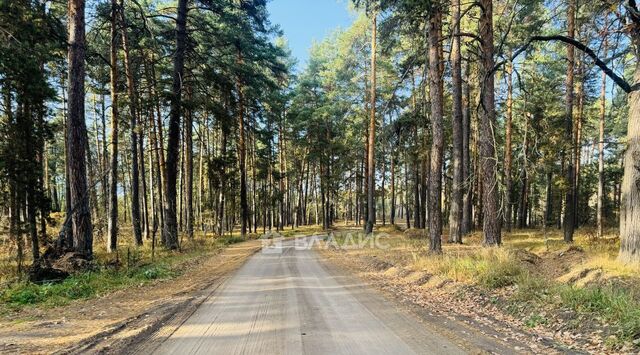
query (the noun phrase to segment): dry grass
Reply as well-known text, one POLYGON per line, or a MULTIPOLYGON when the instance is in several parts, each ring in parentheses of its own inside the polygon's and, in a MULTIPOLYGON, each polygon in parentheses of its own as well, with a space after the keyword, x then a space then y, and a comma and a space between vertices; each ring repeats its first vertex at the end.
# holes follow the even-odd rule
POLYGON ((473 283, 477 283, 492 288, 507 286, 516 282, 517 278, 523 275, 526 271, 516 259, 511 251, 501 248, 484 248, 474 252, 470 252, 469 250, 449 252, 442 255, 425 256, 414 252, 412 254, 414 262, 409 266, 416 271, 421 271, 442 276, 458 282, 473 283))

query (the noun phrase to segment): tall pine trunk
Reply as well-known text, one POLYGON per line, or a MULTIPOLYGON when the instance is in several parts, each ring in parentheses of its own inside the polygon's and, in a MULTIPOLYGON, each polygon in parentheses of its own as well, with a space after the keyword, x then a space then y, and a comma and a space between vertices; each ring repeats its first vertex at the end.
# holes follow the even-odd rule
POLYGON ((367 182, 368 186, 367 195, 367 220, 365 230, 365 234, 369 234, 373 232, 373 227, 375 223, 375 141, 376 119, 376 64, 377 42, 377 15, 375 12, 372 17, 371 52, 371 67, 370 98, 370 116, 369 123, 367 167, 367 182))
POLYGON ((465 73, 466 80, 463 80, 462 86, 463 102, 462 133, 462 179, 464 184, 461 234, 465 235, 471 232, 473 209, 472 211, 473 201, 472 196, 473 186, 471 172, 470 142, 471 134, 471 121, 470 98, 470 89, 469 85, 470 75, 470 64, 467 62, 465 73))
POLYGON ((68 16, 69 20, 68 29, 69 37, 68 61, 69 99, 69 115, 66 128, 68 136, 67 147, 69 153, 67 162, 69 169, 73 243, 73 249, 88 258, 92 258, 93 250, 92 226, 87 181, 85 148, 87 144, 86 140, 85 105, 85 52, 86 48, 85 31, 85 0, 70 0, 68 4, 68 16))
MULTIPOLYGON (((568 243, 572 243, 575 226, 575 207, 574 203, 575 185, 573 149, 570 142, 574 142, 573 131, 574 80, 575 50, 572 45, 567 45, 567 72, 565 86, 566 90, 565 103, 565 118, 566 122, 565 135, 565 139, 569 146, 565 149, 566 171, 566 175, 567 189, 565 201, 565 210, 563 222, 564 226, 564 241, 568 243)), ((567 22, 568 28, 568 38, 574 38, 575 28, 575 0, 568 0, 567 22)))
POLYGON ((72 214, 70 178, 69 151, 69 146, 68 142, 69 138, 68 130, 66 128, 68 124, 68 101, 66 91, 65 77, 63 74, 61 80, 63 108, 63 114, 62 118, 64 129, 63 139, 64 145, 64 169, 65 167, 64 176, 65 190, 64 194, 65 208, 65 221, 62 227, 64 235, 62 239, 57 242, 66 250, 73 250, 73 230, 71 224, 71 220, 72 214))
MULTIPOLYGON (((606 75, 603 71, 600 95, 599 131, 598 150, 598 179, 597 202, 597 237, 602 238, 604 233, 603 220, 604 190, 605 186, 604 171, 604 150, 606 103, 606 75)), ((608 49, 608 42, 605 36, 603 47, 603 56, 606 57, 608 49)))
POLYGON ((166 167, 165 198, 163 238, 165 245, 168 249, 177 249, 179 245, 176 209, 177 166, 180 143, 181 95, 187 34, 186 32, 187 10, 187 4, 188 0, 178 0, 176 27, 176 50, 174 56, 171 99, 168 136, 166 167))
POLYGON ((441 28, 441 10, 438 4, 434 4, 430 14, 429 23, 428 39, 429 47, 429 74, 431 115, 432 133, 432 137, 431 156, 430 160, 428 190, 429 195, 428 202, 428 213, 430 244, 430 252, 441 253, 442 217, 441 205, 442 189, 442 174, 444 139, 443 118, 443 104, 442 79, 440 50, 441 28))
MULTIPOLYGON (((237 78, 237 83, 238 99, 237 108, 238 148, 240 180, 240 192, 241 214, 241 236, 245 237, 247 233, 247 225, 249 217, 247 195, 247 184, 246 161, 246 150, 244 120, 244 90, 240 78, 237 78)), ((240 52, 238 54, 238 62, 242 63, 242 58, 240 52)))
POLYGON ((115 252, 117 248, 118 223, 117 225, 118 213, 117 187, 118 181, 118 135, 119 113, 118 108, 119 102, 117 88, 118 75, 117 66, 117 15, 118 7, 117 0, 111 0, 111 33, 110 56, 110 79, 111 101, 111 122, 110 167, 109 178, 108 217, 107 252, 115 252))
POLYGON ((284 146, 283 139, 284 141, 283 130, 283 124, 281 121, 278 128, 278 149, 279 169, 280 175, 278 180, 279 188, 279 217, 278 226, 277 230, 283 230, 285 223, 285 205, 286 203, 285 198, 286 196, 284 182, 284 176, 286 175, 285 166, 284 146))
POLYGON ((390 187, 390 193, 391 197, 390 202, 390 223, 395 226, 396 208, 396 176, 395 172, 396 168, 396 163, 395 165, 396 159, 395 152, 392 152, 391 158, 390 171, 391 176, 390 187))
MULTIPOLYGON (((218 198, 218 210, 217 214, 218 220, 218 235, 224 235, 225 199, 225 194, 227 186, 226 177, 226 164, 223 164, 221 168, 220 175, 220 182, 218 198)), ((228 125, 223 125, 221 129, 220 156, 223 161, 226 162, 227 150, 228 130, 229 132, 228 125)))
POLYGON ((574 228, 579 227, 579 200, 581 163, 582 143, 582 127, 584 111, 585 92, 584 87, 584 57, 582 54, 579 61, 578 70, 579 86, 578 84, 577 95, 578 102, 577 109, 577 114, 575 118, 574 129, 573 155, 574 163, 574 198, 573 202, 574 218, 574 228))
POLYGON ((505 136, 505 158, 504 162, 505 166, 504 172, 505 180, 505 211, 506 230, 511 233, 512 227, 513 204, 512 197, 513 199, 512 166, 512 129, 513 95, 513 63, 509 62, 506 68, 507 90, 505 136))
POLYGON ((463 153, 463 146, 462 79, 460 38, 459 34, 460 30, 460 0, 454 0, 452 6, 453 35, 451 53, 452 86, 452 102, 453 106, 452 121, 452 184, 449 217, 449 227, 450 231, 449 242, 462 243, 463 191, 463 169, 462 165, 463 153))
MULTIPOLYGON (((628 96, 629 111, 628 116, 627 147, 624 158, 624 174, 621 186, 616 195, 620 195, 620 250, 619 259, 624 262, 640 263, 640 169, 637 162, 640 156, 640 91, 632 91, 628 96)), ((637 57, 640 56, 640 34, 638 34, 638 24, 636 22, 634 30, 635 35, 633 44, 635 48, 637 57)), ((634 83, 640 82, 640 63, 636 62, 633 78, 634 83)))
POLYGON ((480 0, 481 10, 479 28, 480 32, 482 55, 481 76, 481 101, 479 129, 479 157, 481 166, 483 222, 484 244, 488 246, 501 245, 501 221, 498 203, 499 189, 496 177, 495 132, 496 125, 494 79, 493 70, 494 66, 493 7, 492 0, 480 0))
MULTIPOLYGON (((186 211, 185 215, 187 236, 192 240, 194 236, 194 229, 193 225, 194 221, 193 206, 193 142, 192 138, 193 134, 193 113, 191 108, 188 108, 185 117, 184 126, 185 148, 185 197, 186 211)), ((192 97, 191 87, 187 87, 188 100, 191 101, 192 97)))
MULTIPOLYGON (((523 161, 520 176, 522 186, 521 187, 520 200, 518 206, 518 228, 523 229, 527 227, 528 200, 529 194, 529 178, 527 161, 528 163, 528 154, 529 142, 528 135, 529 117, 529 113, 525 111, 525 116, 523 140, 522 147, 523 145, 523 161)), ((526 100, 525 105, 526 107, 526 100)))

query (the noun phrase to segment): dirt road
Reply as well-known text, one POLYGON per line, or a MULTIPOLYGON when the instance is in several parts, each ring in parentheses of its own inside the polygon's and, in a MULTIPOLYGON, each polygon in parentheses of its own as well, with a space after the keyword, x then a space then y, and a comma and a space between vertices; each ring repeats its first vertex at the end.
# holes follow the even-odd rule
POLYGON ((277 253, 257 253, 208 299, 153 352, 160 354, 415 354, 451 354, 466 353, 471 351, 432 331, 414 315, 407 312, 351 277, 337 273, 326 267, 316 252, 312 250, 300 250, 294 247, 294 241, 285 241, 277 253))

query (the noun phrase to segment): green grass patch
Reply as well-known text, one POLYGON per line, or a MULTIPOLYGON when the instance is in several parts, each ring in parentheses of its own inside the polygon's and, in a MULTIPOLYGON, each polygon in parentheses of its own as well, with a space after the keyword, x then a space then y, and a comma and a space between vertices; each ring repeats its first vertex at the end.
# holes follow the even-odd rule
POLYGON ((573 286, 559 286, 558 291, 562 305, 582 314, 595 314, 617 328, 617 338, 623 341, 638 341, 640 338, 640 303, 637 302, 628 291, 620 288, 606 287, 589 287, 581 288, 573 286))
POLYGON ((480 264, 484 269, 478 270, 478 280, 480 284, 492 289, 508 286, 515 284, 520 277, 525 273, 524 269, 515 261, 509 262, 500 262, 493 265, 485 263, 480 264))
POLYGON ((597 319, 607 326, 615 336, 608 337, 605 342, 609 348, 618 349, 627 344, 632 344, 637 348, 640 344, 640 304, 630 290, 618 287, 608 286, 604 287, 592 286, 579 287, 572 285, 559 284, 531 274, 523 274, 516 280, 517 290, 509 299, 506 308, 507 312, 515 316, 523 314, 525 310, 533 313, 522 320, 527 327, 534 327, 538 325, 547 325, 547 320, 537 312, 560 312, 568 309, 574 311, 578 316, 566 320, 572 328, 577 329, 581 327, 584 318, 597 319))
POLYGON ((548 321, 545 317, 539 314, 531 314, 525 321, 525 325, 530 328, 533 328, 539 325, 547 325, 548 321))
POLYGON ((23 282, 15 283, 0 292, 0 301, 12 309, 18 309, 22 307, 32 305, 57 306, 66 304, 74 300, 90 298, 123 288, 142 285, 154 280, 171 278, 177 275, 177 271, 173 270, 169 265, 162 263, 160 264, 143 266, 124 270, 105 270, 88 272, 74 275, 59 283, 34 284, 29 282, 23 282))
POLYGON ((214 238, 200 239, 185 243, 182 253, 158 249, 152 259, 150 247, 146 245, 141 248, 133 248, 125 247, 121 248, 119 259, 122 265, 117 268, 102 266, 109 265, 114 256, 102 252, 98 252, 94 261, 97 265, 94 270, 73 275, 61 282, 55 283, 36 284, 24 281, 8 283, 0 291, 0 314, 21 309, 25 307, 53 307, 67 304, 75 300, 86 299, 103 295, 120 289, 141 286, 157 280, 174 278, 183 272, 185 263, 218 250, 226 246, 244 241, 241 236, 226 236, 214 238))

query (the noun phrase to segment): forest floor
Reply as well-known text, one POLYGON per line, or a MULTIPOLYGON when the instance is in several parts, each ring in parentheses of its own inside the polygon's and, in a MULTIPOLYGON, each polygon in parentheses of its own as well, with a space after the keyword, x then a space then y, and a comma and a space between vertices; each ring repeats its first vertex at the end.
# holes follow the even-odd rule
POLYGON ((384 227, 378 229, 381 247, 343 248, 350 234, 360 230, 353 227, 336 228, 331 243, 326 243, 322 253, 330 262, 355 274, 386 293, 403 301, 422 307, 430 314, 460 321, 505 341, 527 343, 533 349, 551 346, 563 352, 618 353, 631 353, 640 350, 640 273, 638 269, 618 263, 615 258, 620 243, 614 236, 597 240, 590 231, 582 230, 577 233, 575 243, 570 246, 564 244, 559 231, 521 230, 503 234, 504 248, 481 248, 481 233, 476 233, 466 238, 464 245, 445 244, 443 255, 436 256, 428 254, 428 241, 423 231, 384 227))
MULTIPOLYGON (((97 270, 75 275, 58 284, 37 285, 24 282, 5 283, 0 290, 0 353, 71 353, 98 352, 110 349, 123 349, 139 337, 153 333, 163 324, 178 321, 192 312, 207 296, 252 255, 261 249, 262 241, 254 239, 243 241, 237 237, 212 238, 208 237, 184 242, 182 252, 168 252, 159 248, 152 263, 148 246, 133 252, 123 247, 126 256, 116 270, 109 269, 114 261, 109 260, 100 247, 96 252, 97 270)), ((287 237, 307 232, 307 228, 286 231, 283 235, 287 237)))

